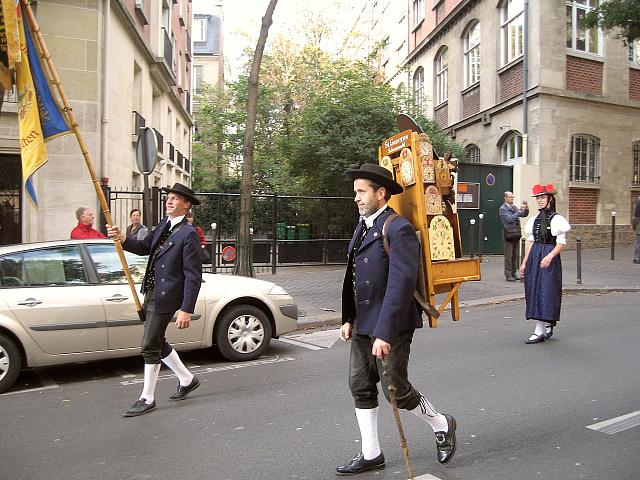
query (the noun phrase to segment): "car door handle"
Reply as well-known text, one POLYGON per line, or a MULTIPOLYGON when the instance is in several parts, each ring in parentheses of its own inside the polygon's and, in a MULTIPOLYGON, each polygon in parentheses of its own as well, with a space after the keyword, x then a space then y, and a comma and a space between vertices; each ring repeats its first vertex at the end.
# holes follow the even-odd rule
POLYGON ((32 307, 40 304, 43 303, 43 302, 34 298, 27 298, 26 300, 16 303, 19 305, 32 307))
POLYGON ((114 302, 120 302, 124 301, 128 299, 128 296, 126 296, 119 294, 117 294, 110 297, 105 298, 105 301, 114 302))

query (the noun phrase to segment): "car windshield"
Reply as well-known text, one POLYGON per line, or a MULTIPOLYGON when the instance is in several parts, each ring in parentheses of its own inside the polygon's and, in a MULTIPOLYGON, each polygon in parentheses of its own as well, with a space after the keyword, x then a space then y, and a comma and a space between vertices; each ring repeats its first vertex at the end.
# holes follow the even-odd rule
MULTIPOLYGON (((87 247, 97 271, 100 282, 104 284, 126 284, 127 282, 120 260, 115 248, 112 244, 89 244, 87 247)), ((135 255, 125 251, 127 261, 134 283, 141 283, 144 277, 148 257, 135 255)))

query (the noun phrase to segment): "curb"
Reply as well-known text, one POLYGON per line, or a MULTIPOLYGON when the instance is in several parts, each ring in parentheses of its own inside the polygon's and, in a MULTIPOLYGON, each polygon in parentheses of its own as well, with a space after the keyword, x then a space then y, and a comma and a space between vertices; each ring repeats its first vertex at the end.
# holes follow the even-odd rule
MULTIPOLYGON (((311 316, 307 321, 305 317, 298 317, 297 329, 302 330, 318 328, 336 327, 341 325, 341 317, 333 314, 311 316)), ((584 288, 578 287, 563 288, 563 294, 596 294, 619 293, 627 293, 640 292, 640 287, 598 287, 600 288, 588 287, 584 288)), ((515 294, 483 298, 464 302, 460 302, 460 308, 469 307, 475 307, 507 303, 525 299, 524 293, 520 294, 515 294)), ((445 311, 450 310, 450 305, 446 306, 445 311)))

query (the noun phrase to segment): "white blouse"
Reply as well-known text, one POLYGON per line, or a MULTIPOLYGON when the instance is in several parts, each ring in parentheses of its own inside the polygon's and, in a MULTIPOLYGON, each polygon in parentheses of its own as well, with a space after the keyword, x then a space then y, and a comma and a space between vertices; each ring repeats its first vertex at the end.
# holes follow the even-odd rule
MULTIPOLYGON (((551 234, 556 237, 556 243, 566 245, 566 233, 570 231, 571 227, 567 220, 559 214, 555 214, 551 220, 550 226, 551 234)), ((528 219, 525 225, 524 231, 526 240, 533 242, 534 240, 533 229, 535 220, 537 216, 528 219)))

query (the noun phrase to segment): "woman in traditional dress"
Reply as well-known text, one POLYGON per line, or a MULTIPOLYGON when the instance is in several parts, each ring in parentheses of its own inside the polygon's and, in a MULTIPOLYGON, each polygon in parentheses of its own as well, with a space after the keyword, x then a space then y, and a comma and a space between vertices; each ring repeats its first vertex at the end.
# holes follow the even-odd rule
POLYGON ((561 305, 562 285, 562 268, 560 254, 566 244, 566 234, 571 228, 567 220, 555 211, 555 197, 556 193, 553 184, 539 185, 533 187, 533 196, 536 200, 539 211, 538 215, 529 219, 526 224, 524 231, 526 240, 525 253, 520 269, 520 274, 525 278, 526 318, 535 321, 535 328, 533 333, 525 343, 530 344, 542 342, 553 335, 553 329, 559 319, 561 305))

